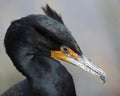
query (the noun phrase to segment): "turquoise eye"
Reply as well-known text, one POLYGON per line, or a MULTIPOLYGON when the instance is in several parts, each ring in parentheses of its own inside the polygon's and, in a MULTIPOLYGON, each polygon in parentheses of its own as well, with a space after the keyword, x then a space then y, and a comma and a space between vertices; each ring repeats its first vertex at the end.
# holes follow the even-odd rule
POLYGON ((61 51, 67 54, 68 52, 68 47, 64 46, 62 46, 61 49, 61 51))

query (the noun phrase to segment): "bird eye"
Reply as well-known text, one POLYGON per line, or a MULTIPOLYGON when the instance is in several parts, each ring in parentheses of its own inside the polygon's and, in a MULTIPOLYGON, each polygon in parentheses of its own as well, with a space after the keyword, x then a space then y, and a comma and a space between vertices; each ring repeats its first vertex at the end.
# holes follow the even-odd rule
POLYGON ((67 54, 68 52, 68 47, 64 46, 62 46, 61 49, 61 51, 67 54))

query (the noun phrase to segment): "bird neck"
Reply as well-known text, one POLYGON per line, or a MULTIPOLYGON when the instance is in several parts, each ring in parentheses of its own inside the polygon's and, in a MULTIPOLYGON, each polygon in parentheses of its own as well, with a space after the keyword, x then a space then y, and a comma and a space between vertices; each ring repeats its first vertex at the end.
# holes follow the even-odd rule
POLYGON ((26 76, 31 87, 32 91, 33 94, 34 92, 34 96, 63 96, 63 95, 63 93, 67 95, 64 95, 65 96, 76 96, 74 95, 69 95, 71 94, 75 94, 74 86, 73 81, 71 76, 68 72, 58 61, 53 59, 49 57, 43 56, 40 54, 32 54, 34 53, 33 50, 29 48, 23 48, 18 47, 20 48, 15 50, 16 51, 10 51, 13 52, 12 55, 9 55, 11 58, 13 62, 16 67, 22 74, 26 76), (33 52, 33 53, 30 54, 29 52, 33 52), (69 91, 69 89, 71 90, 73 91, 69 91), (68 83, 65 82, 67 81, 68 83))

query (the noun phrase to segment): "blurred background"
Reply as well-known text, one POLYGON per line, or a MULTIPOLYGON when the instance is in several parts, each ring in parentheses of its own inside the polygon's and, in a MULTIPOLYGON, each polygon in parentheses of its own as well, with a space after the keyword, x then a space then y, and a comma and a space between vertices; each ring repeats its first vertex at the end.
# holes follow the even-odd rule
POLYGON ((94 76, 83 70, 71 65, 64 62, 62 62, 63 64, 68 70, 72 75, 74 80, 77 94, 77 96, 120 96, 120 57, 120 23, 120 0, 0 0, 0 94, 18 82, 25 78, 25 77, 21 75, 21 73, 16 70, 8 56, 6 55, 3 42, 6 31, 11 22, 16 19, 26 16, 30 14, 43 14, 42 9, 41 11, 41 6, 45 6, 46 2, 48 4, 59 13, 61 14, 66 25, 73 35, 79 44, 81 49, 85 55, 89 58, 97 65, 105 71, 107 75, 107 79, 105 84, 98 78, 94 76))

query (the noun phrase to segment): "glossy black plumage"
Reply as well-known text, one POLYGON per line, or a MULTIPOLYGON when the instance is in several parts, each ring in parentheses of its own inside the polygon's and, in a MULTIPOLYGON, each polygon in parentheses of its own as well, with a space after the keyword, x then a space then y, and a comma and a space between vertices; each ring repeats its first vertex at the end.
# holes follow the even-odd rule
POLYGON ((47 5, 47 7, 43 8, 43 9, 47 15, 48 16, 42 15, 32 15, 24 17, 11 23, 10 27, 8 29, 4 39, 6 51, 8 55, 9 56, 16 67, 21 73, 27 77, 26 81, 22 81, 10 89, 5 93, 1 96, 76 96, 75 89, 72 77, 71 76, 64 66, 63 66, 56 60, 51 58, 50 55, 50 50, 60 50, 60 46, 65 45, 67 46, 79 54, 83 54, 82 53, 79 47, 69 31, 64 24, 62 18, 54 11, 47 5))

